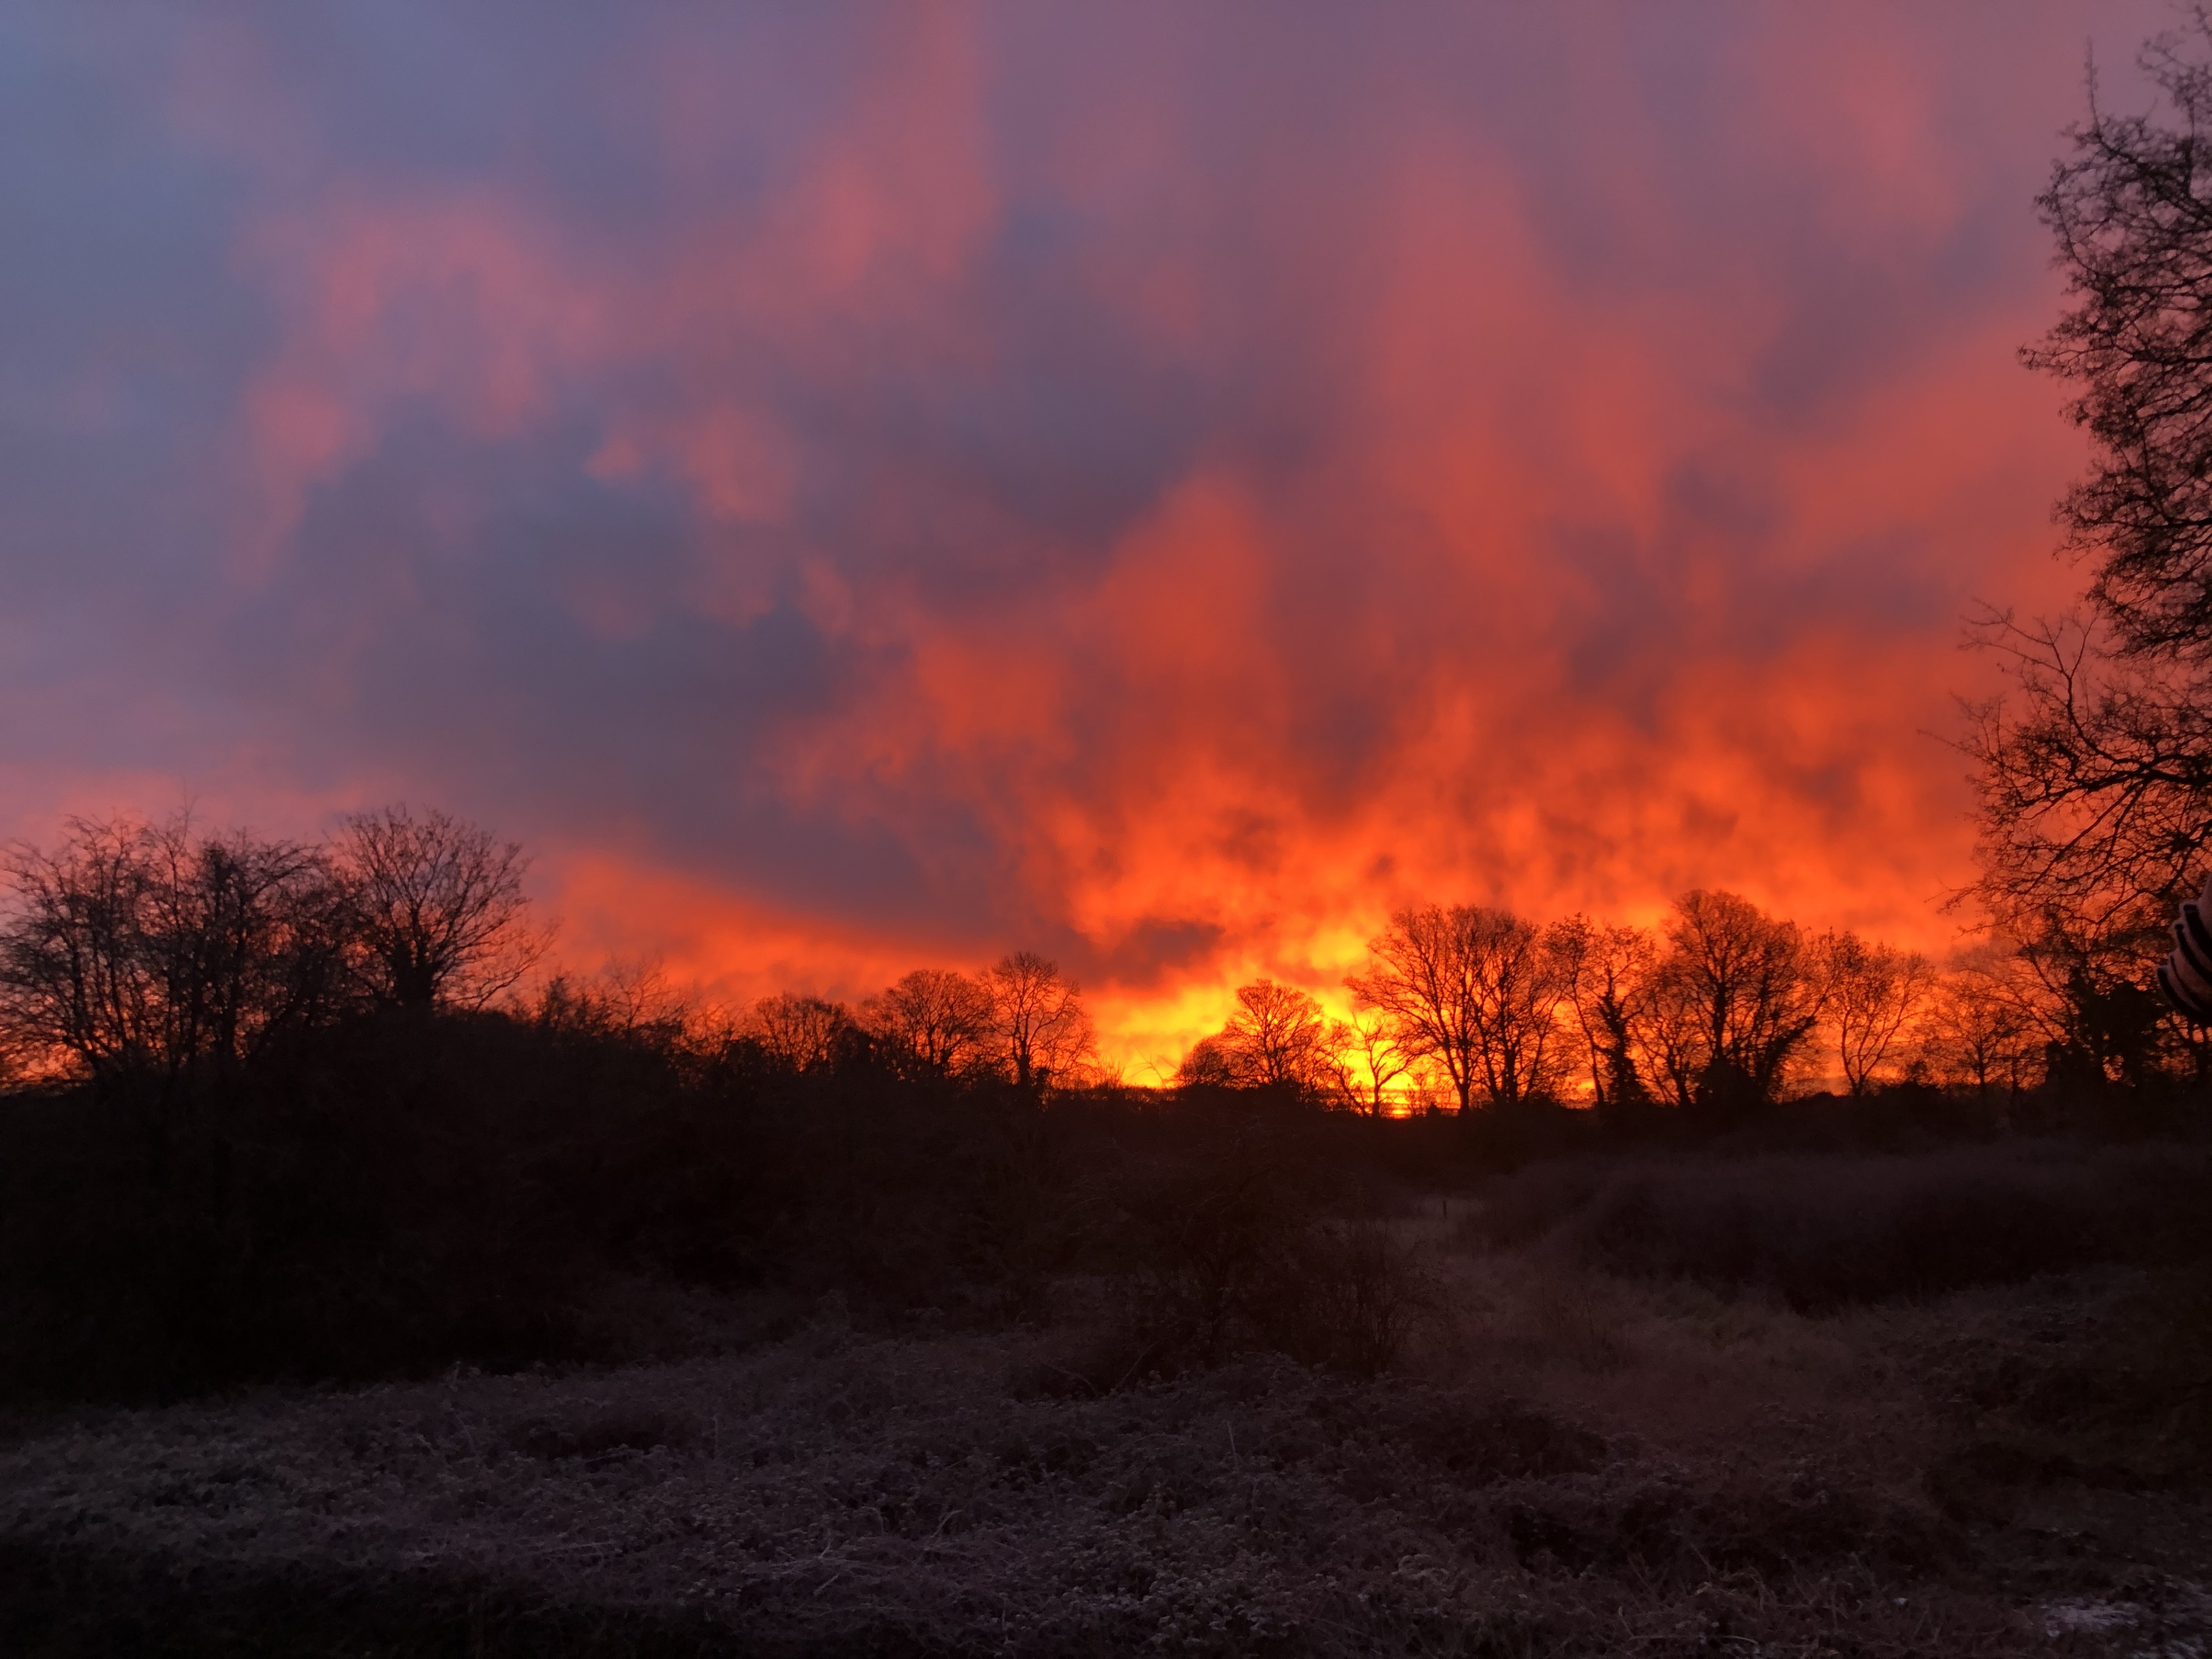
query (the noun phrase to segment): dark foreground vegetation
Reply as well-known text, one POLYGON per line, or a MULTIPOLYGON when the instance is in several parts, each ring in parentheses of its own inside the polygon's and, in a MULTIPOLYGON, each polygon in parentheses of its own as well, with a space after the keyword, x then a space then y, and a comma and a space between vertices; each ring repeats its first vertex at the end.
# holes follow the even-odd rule
POLYGON ((43 1425, 4 1455, 6 1643, 41 1653, 1018 1653, 1852 1654, 2188 1653, 2204 1633, 2205 1439, 2184 1386, 2203 1354, 2171 1350, 2154 1279, 2118 1271, 1806 1316, 1681 1279, 1620 1280, 1545 1250, 1474 1253, 1447 1221, 1401 1221, 1452 1310, 1389 1379, 1364 1381, 1253 1351, 1218 1366, 1098 1392, 1081 1380, 1091 1324, 1072 1306, 1050 1328, 979 1334, 865 1328, 824 1311, 785 1337, 720 1359, 288 1395, 43 1425))
POLYGON ((0 1103, 0 1379, 13 1406, 0 1464, 0 1650, 44 1654, 1312 1653, 2186 1653, 2211 1630, 2201 1583, 2212 1540, 2212 1237, 2206 1147, 2173 1136, 2104 1143, 2004 1135, 1968 1103, 1908 1090, 1779 1104, 1750 1124, 1524 1106, 1395 1120, 1328 1109, 1297 1091, 1193 1086, 1169 1094, 921 1072, 855 1036, 805 1066, 752 1039, 710 1042, 611 996, 569 992, 503 1010, 368 1005, 183 1092, 59 1081, 0 1103))
POLYGON ((1365 981, 1376 1024, 1332 1033, 1304 994, 1261 981, 1170 1091, 1126 1089, 1097 1071, 1079 994, 1048 961, 1016 953, 978 975, 921 969, 858 1007, 784 994, 729 1018, 632 976, 585 982, 546 969, 520 894, 521 853, 447 817, 387 811, 313 848, 167 824, 79 825, 58 851, 18 850, 0 955, 0 1650, 40 1654, 1212 1653, 2189 1653, 2211 1633, 2201 1565, 2212 1548, 2212 1170, 2192 1033, 2107 1067, 2059 1020, 2034 1071, 1898 1064, 1831 1018, 1850 1092, 1788 1099, 1793 1069, 1840 998, 1903 1032, 1910 962, 1838 956, 1729 895, 1688 895, 1661 936, 1584 957, 1498 912, 1438 908, 1394 917, 1365 981), (1453 1082, 1413 1093, 1451 1108, 1389 1116, 1381 1079, 1407 1056, 1453 1082), (1559 1103, 1569 1030, 1589 1032, 1590 1105, 1559 1103))

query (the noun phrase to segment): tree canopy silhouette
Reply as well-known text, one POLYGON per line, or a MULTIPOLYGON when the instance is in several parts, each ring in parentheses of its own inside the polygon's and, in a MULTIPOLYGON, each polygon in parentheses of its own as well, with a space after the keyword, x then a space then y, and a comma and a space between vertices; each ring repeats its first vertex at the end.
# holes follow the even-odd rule
POLYGON ((1316 1092, 1334 1079, 1328 1025, 1319 1001, 1301 989, 1262 978, 1243 986, 1235 993, 1237 1006, 1221 1030, 1196 1045, 1179 1075, 1182 1081, 1316 1092))
POLYGON ((479 1006, 516 984, 543 954, 546 941, 527 927, 522 879, 530 862, 518 843, 499 842, 489 832, 434 808, 415 811, 404 805, 349 816, 335 855, 374 994, 402 1006, 425 1006, 445 1000, 479 1006))
POLYGON ((2093 75, 2087 111, 2038 204, 2053 234, 2070 302, 2047 337, 2022 352, 2027 364, 2072 383, 2066 416, 2092 439, 2090 470, 2057 504, 2069 550, 2090 565, 2085 614, 2021 620, 1998 610, 1976 624, 1980 641, 1999 653, 2012 690, 1968 707, 1962 750, 1975 763, 1980 876, 1960 896, 1977 899, 2057 1007, 2053 1065, 2058 1072, 2110 1082, 2159 1073, 2170 1048, 2202 1049, 2184 1023, 2166 1015, 2149 979, 2174 902, 2197 888, 2212 830, 2212 23, 2200 9, 2191 29, 2154 38, 2140 59, 2162 106, 2142 114, 2119 115, 2100 104, 2093 75))
POLYGON ((173 1084, 198 1070, 235 1067, 284 1030, 322 1019, 346 997, 349 962, 343 907, 327 860, 317 850, 243 834, 200 836, 182 814, 161 823, 74 821, 57 849, 11 848, 1 866, 13 890, 12 913, 0 935, 0 1026, 20 1065, 74 1069, 95 1078, 154 1074, 173 1084))
POLYGON ((988 981, 955 970, 925 969, 911 971, 860 1006, 860 1021, 895 1064, 919 1073, 943 1076, 961 1074, 988 1063, 994 1024, 994 1002, 988 981))
POLYGON ((1370 966, 1346 981, 1362 1003, 1388 1015, 1405 1047, 1442 1070, 1464 1113, 1479 1099, 1509 1105, 1550 1092, 1564 1074, 1564 1045, 1554 1014, 1567 989, 1558 959, 1534 926, 1506 912, 1480 907, 1431 905, 1399 911, 1370 945, 1370 966))
POLYGON ((1026 1090, 1079 1069, 1096 1058, 1096 1035, 1079 988, 1063 976, 1057 964, 1031 951, 1016 951, 999 959, 987 975, 994 1006, 994 1030, 999 1051, 1015 1084, 1026 1090))
POLYGON ((2164 105, 2148 114, 2118 115, 2100 104, 2092 79, 2089 111, 2039 202, 2071 301, 2045 339, 2023 351, 2025 362, 2074 386, 2065 415, 2093 440, 2090 471, 2057 504, 2069 548, 2090 565, 2086 616, 2016 621, 2009 612, 1991 612, 1977 627, 1982 641, 1999 653, 2014 690, 1972 706, 1963 749, 1975 763, 1983 872, 1972 891, 2010 934, 2100 963, 2081 981, 2124 978, 2181 890, 2192 890, 2212 829, 2212 41, 2201 12, 2192 30, 2154 39, 2141 60, 2164 105))
POLYGON ((1883 1065, 1904 1039, 1934 990, 1933 965, 1922 955, 1863 939, 1847 931, 1825 939, 1818 970, 1824 982, 1826 1008, 1836 1036, 1838 1054, 1850 1095, 1863 1097, 1883 1065))
POLYGON ((843 1004, 813 995, 786 992, 762 998, 753 1004, 748 1033, 778 1064, 802 1074, 826 1068, 838 1058, 842 1047, 858 1028, 850 1011, 843 1004))
POLYGON ((2212 661, 2212 33, 2200 13, 2193 35, 2165 34, 2148 43, 2142 62, 2168 105, 2164 117, 2117 115, 2099 105, 2093 79, 2088 119, 2069 131, 2074 153, 2058 164, 2038 205, 2054 235, 2074 304, 2025 361, 2074 382, 2080 390, 2066 412, 2095 442, 2091 470, 2058 507, 2074 547, 2096 562, 2088 598, 2127 654, 2212 661))
POLYGON ((1797 925, 1772 917, 1740 895, 1698 889, 1680 897, 1664 931, 1670 950, 1660 969, 1663 991, 1678 1000, 1680 1023, 1670 1039, 1680 1045, 1674 1061, 1680 1081, 1689 1083, 1689 1101, 1730 1116, 1776 1099, 1802 1047, 1817 1027, 1823 1006, 1818 967, 1797 925))

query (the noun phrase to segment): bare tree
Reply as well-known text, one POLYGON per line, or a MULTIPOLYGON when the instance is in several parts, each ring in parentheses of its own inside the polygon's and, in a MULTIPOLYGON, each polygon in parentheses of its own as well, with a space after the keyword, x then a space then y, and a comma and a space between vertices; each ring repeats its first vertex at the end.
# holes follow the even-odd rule
POLYGON ((9 1046, 35 1067, 72 1064, 96 1078, 148 1065, 165 1048, 161 992, 146 943, 146 893, 152 877, 143 852, 147 827, 128 823, 96 823, 78 820, 58 851, 50 854, 27 845, 10 848, 6 866, 14 902, 0 956, 0 983, 5 983, 9 1046))
POLYGON ((1636 1065, 1633 1029, 1643 1018, 1658 952, 1648 933, 1631 926, 1601 926, 1577 914, 1553 926, 1549 942, 1565 982, 1568 999, 1588 1052, 1594 1105, 1600 1109, 1648 1101, 1650 1091, 1636 1065))
POLYGON ((446 1001, 478 1006, 514 985, 542 956, 547 941, 526 925, 527 900, 521 884, 529 862, 518 843, 497 842, 488 831, 433 808, 417 813, 403 805, 351 815, 345 821, 334 860, 348 897, 372 991, 380 1001, 419 1008, 446 1001))
POLYGON ((1331 1078, 1339 1097, 1352 1109, 1378 1117, 1389 1115, 1392 1085, 1411 1076, 1419 1060, 1401 1042, 1391 1021, 1378 1012, 1355 1014, 1350 1021, 1331 1022, 1324 1040, 1331 1078))
POLYGON ((1707 990, 1685 956, 1671 951, 1656 956, 1630 1011, 1629 1024, 1636 1072, 1666 1104, 1680 1109, 1695 1105, 1711 1071, 1713 1056, 1707 990))
POLYGON ((1346 977, 1346 984, 1364 1006, 1382 1013, 1401 1045, 1433 1061, 1446 1075, 1462 1114, 1471 1108, 1478 1085, 1480 1024, 1467 933, 1467 909, 1430 905, 1394 913, 1385 931, 1370 941, 1368 971, 1346 977))
POLYGON ((1062 976, 1057 964, 1032 952, 1022 951, 1004 956, 988 973, 994 1003, 994 1032, 1000 1056, 1018 1085, 1026 1090, 1076 1071, 1096 1059, 1095 1032, 1078 988, 1062 976))
POLYGON ((2167 33, 2149 42, 2141 63, 2167 102, 2167 118, 2116 116, 2097 106, 2093 81, 2088 119, 2069 131, 2074 154, 2058 164, 2039 203, 2074 302, 2043 343, 2022 354, 2029 365, 2072 380, 2080 391, 2066 414, 2094 441, 2092 471, 2059 504, 2074 549, 2098 561, 2088 597, 2128 654, 2212 661, 2212 422, 2205 418, 2212 392, 2212 32, 2200 11, 2190 39, 2167 33))
POLYGON ((985 1061, 993 1039, 995 1008, 991 986, 987 981, 957 971, 926 969, 913 971, 860 1006, 860 1022, 901 1066, 930 1074, 950 1075, 971 1070, 985 1061))
POLYGON ((1402 1045, 1436 1063, 1449 1079, 1462 1112, 1478 1098, 1508 1105, 1550 1091, 1559 1080, 1563 1068, 1556 1011, 1565 990, 1558 963, 1534 926, 1506 912, 1479 907, 1425 907, 1398 912, 1370 945, 1370 969, 1346 981, 1364 1005, 1385 1013, 1402 1045))
POLYGON ((1504 1106, 1555 1095, 1571 1066, 1559 1015, 1571 983, 1544 933, 1531 923, 1504 911, 1479 908, 1474 911, 1468 941, 1473 950, 1480 1044, 1478 1048, 1486 1099, 1504 1106))
POLYGON ((160 823, 75 821, 58 851, 16 847, 0 866, 13 890, 10 912, 0 927, 0 1018, 9 1048, 37 1069, 58 1064, 94 1076, 155 1073, 173 1084, 193 1069, 232 1067, 250 1059, 274 1035, 327 1018, 340 1001, 343 944, 325 865, 312 849, 243 835, 197 837, 184 815, 160 823))
POLYGON ((760 999, 753 1006, 748 1034, 759 1043, 763 1050, 793 1072, 806 1073, 823 1068, 836 1061, 842 1044, 857 1027, 850 1012, 843 1004, 812 995, 783 993, 760 999))
POLYGON ((2042 1040, 2031 1006, 2033 991, 2021 983, 2021 967, 2017 957, 1985 948, 1956 963, 1936 981, 1923 1034, 1923 1054, 1936 1079, 1949 1087, 1969 1090, 1986 1100, 2002 1087, 2009 1101, 2017 1101, 2042 1040))
POLYGON ((1992 920, 1991 938, 2010 944, 2041 988, 2038 1017, 2046 1027, 2053 1073, 2077 1083, 2143 1083, 2180 1063, 2201 1070, 2206 1054, 2199 1035, 2155 988, 2155 965, 2170 945, 2165 927, 2176 900, 2193 892, 2212 830, 2212 693, 2199 669, 2118 659, 2096 647, 2081 624, 2002 625, 1990 638, 2007 654, 2018 697, 1971 706, 1975 726, 1961 746, 1978 764, 1979 879, 1959 898, 1974 898, 1992 920))
POLYGON ((1310 1090, 1318 1086, 1326 1066, 1324 1013, 1317 1000, 1302 990, 1263 978, 1240 988, 1236 994, 1237 1006, 1219 1034, 1240 1080, 1250 1085, 1310 1090))
POLYGON ((1672 1045, 1670 1068, 1694 1068, 1694 1102, 1732 1115, 1775 1099, 1821 1012, 1820 988, 1805 942, 1795 924, 1771 917, 1739 895, 1699 889, 1680 897, 1664 931, 1670 948, 1659 972, 1656 1001, 1662 1024, 1672 1016, 1680 1019, 1663 1043, 1672 1045))
POLYGON ((1822 940, 1820 969, 1825 977, 1825 1006, 1849 1091, 1853 1097, 1862 1097, 1891 1058, 1904 1052, 1907 1033, 1923 1010, 1935 983, 1932 965, 1921 955, 1866 941, 1848 930, 1822 940))
POLYGON ((1980 642, 2001 655, 2013 693, 1966 707, 1971 725, 1960 747, 1974 762, 1982 876, 1972 891, 2002 928, 2033 931, 2052 906, 2100 931, 2130 927, 2154 945, 2174 900, 2191 892, 2212 834, 2212 707, 2198 670, 2163 663, 2122 660, 2101 645, 2095 626, 2071 618, 2020 624, 2000 614, 1981 625, 1980 642))
POLYGON ((1976 763, 1982 877, 1969 892, 1990 911, 2001 934, 2039 943, 2045 980, 2075 1001, 2069 1048, 2102 1073, 2129 1069, 2121 1050, 2143 1048, 2136 1018, 2173 902, 2194 890, 2212 838, 2212 33, 2201 9, 2190 33, 2154 39, 2141 61, 2166 101, 2160 112, 2120 117, 2091 103, 2039 205, 2053 234, 2071 302, 2046 338, 2023 354, 2027 364, 2071 382, 2076 394, 2065 413, 2093 439, 2090 471, 2058 504, 2071 551, 2092 563, 2087 617, 2019 623, 2000 611, 1980 623, 1980 640, 2000 653, 2014 688, 2008 696, 1971 706, 1963 750, 1976 763))

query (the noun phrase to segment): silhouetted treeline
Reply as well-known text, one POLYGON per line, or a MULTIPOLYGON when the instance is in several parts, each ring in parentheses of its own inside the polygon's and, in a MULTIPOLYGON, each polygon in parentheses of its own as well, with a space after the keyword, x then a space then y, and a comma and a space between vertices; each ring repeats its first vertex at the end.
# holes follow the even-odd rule
POLYGON ((18 849, 0 945, 0 1017, 13 1086, 0 1100, 0 1389, 12 1395, 151 1395, 249 1378, 367 1376, 445 1365, 636 1356, 704 1341, 835 1293, 868 1317, 966 1320, 1031 1317, 1054 1277, 1075 1273, 1127 1291, 1129 1341, 1101 1373, 1176 1366, 1255 1331, 1315 1358, 1369 1364, 1392 1337, 1388 1255, 1335 1222, 1362 1186, 1449 1161, 1370 1145, 1376 1126, 1315 1111, 1293 1092, 1196 1091, 1181 1112, 1102 1079, 1081 994, 1050 961, 1018 951, 977 975, 921 969, 854 1008, 801 994, 765 997, 737 1018, 692 1005, 643 975, 517 982, 544 950, 521 896, 521 851, 442 814, 393 810, 352 818, 323 847, 196 831, 189 823, 78 824, 58 849, 18 849), (1341 1321, 1316 1319, 1333 1285, 1342 1305, 1376 1310, 1351 1348, 1341 1321))
POLYGON ((58 850, 15 847, 3 861, 13 901, 0 934, 0 1056, 17 1076, 82 1079, 168 1105, 207 1082, 218 1081, 307 1032, 380 1007, 479 1006, 514 985, 538 957, 544 940, 526 926, 522 851, 443 813, 398 808, 351 816, 330 845, 307 846, 235 832, 199 835, 185 815, 160 823, 76 822, 58 850))
POLYGON ((694 1005, 645 975, 523 977, 545 951, 523 900, 521 850, 443 815, 394 810, 355 817, 323 847, 195 832, 188 823, 78 825, 58 849, 17 851, 0 939, 0 1016, 13 1085, 0 1096, 0 1394, 137 1396, 266 1377, 362 1376, 447 1366, 636 1357, 738 1339, 837 1296, 860 1317, 957 1322, 1042 1318, 1070 1285, 1109 1299, 1117 1334, 1078 1380, 1097 1389, 1258 1344, 1355 1370, 1383 1364, 1428 1294, 1381 1217, 1424 1189, 1464 1189, 1484 1172, 1620 1141, 1724 1137, 1741 1150, 1920 1144, 1998 1127, 1889 1057, 1933 1040, 1949 980, 1847 939, 1812 939, 1727 895, 1692 895, 1658 935, 1572 921, 1542 930, 1496 911, 1428 909, 1396 916, 1356 984, 1367 1008, 1335 1027, 1302 992, 1262 981, 1240 993, 1237 1019, 1197 1050, 1174 1091, 1126 1089, 1100 1070, 1080 991, 1048 960, 1019 952, 975 975, 919 969, 854 1006, 797 993, 764 998, 737 1018, 694 1005), (1859 1098, 1777 1103, 1824 1021, 1855 1049, 1859 1098), (1407 1080, 1465 1111, 1389 1115, 1407 1080), (1590 1076, 1599 1110, 1565 1104, 1577 1072, 1590 1076))
POLYGON ((1389 1251, 1356 1222, 1394 1186, 1464 1173, 1456 1125, 1378 1122, 1266 1091, 1196 1091, 1170 1110, 1150 1093, 1102 1088, 1047 1093, 989 1075, 920 1075, 862 1035, 803 1071, 757 1040, 702 1041, 674 1022, 625 1023, 605 1000, 567 991, 526 1009, 373 1008, 246 1060, 160 1126, 87 1081, 17 1091, 0 1104, 0 1394, 139 1396, 264 1377, 364 1376, 448 1367, 639 1358, 774 1330, 835 1294, 860 1319, 974 1322, 1044 1317, 1059 1280, 1114 1287, 1129 1339, 1098 1361, 1096 1387, 1217 1355, 1252 1336, 1315 1359, 1371 1365, 1395 1329, 1389 1251), (1366 1324, 1329 1316, 1330 1307, 1370 1309, 1366 1324))
POLYGON ((1914 1098, 1932 1123, 1978 1122, 1986 1128, 2149 1128, 2191 1109, 2207 1073, 2205 1035, 2168 1008, 2152 987, 2158 951, 2141 951, 2128 974, 2110 960, 2092 966, 2051 936, 1985 943, 1940 969, 1925 957, 1839 931, 1814 933, 1730 893, 1698 890, 1681 896, 1657 929, 1598 923, 1579 915, 1545 927, 1496 908, 1429 905, 1399 911, 1370 945, 1366 966, 1345 981, 1358 1008, 1352 1020, 1331 1020, 1314 995, 1266 979, 1242 987, 1230 1022, 1195 1046, 1177 1073, 1182 1084, 1286 1088, 1358 1112, 1509 1109, 1535 1104, 1590 1105, 1607 1131, 1692 1127, 1718 1132, 1756 1122, 1791 1096, 1832 1080, 1855 1103, 1879 1095, 1914 1098))

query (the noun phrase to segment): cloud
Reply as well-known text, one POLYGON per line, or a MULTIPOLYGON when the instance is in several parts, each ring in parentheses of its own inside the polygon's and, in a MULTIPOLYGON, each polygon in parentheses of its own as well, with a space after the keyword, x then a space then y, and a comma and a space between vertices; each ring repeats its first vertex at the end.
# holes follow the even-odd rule
POLYGON ((1390 905, 1431 896, 1648 918, 1688 885, 1729 885, 1796 915, 1930 944, 1950 930, 1929 902, 1968 872, 1961 761, 1932 738, 1984 670, 1954 648, 1968 599, 2061 597, 2046 507, 2080 460, 2055 395, 2012 360, 2057 303, 2031 198, 2080 97, 2080 40, 2123 59, 2165 12, 2055 4, 2012 9, 2001 38, 1968 13, 1875 9, 1829 16, 1749 5, 1400 8, 1358 25, 1337 9, 927 7, 886 13, 483 10, 383 4, 158 20, 158 50, 50 5, 9 24, 25 137, 0 160, 0 200, 27 233, 0 268, 0 301, 33 325, 0 380, 0 521, 17 581, 0 702, 17 732, 5 816, 34 833, 63 811, 182 795, 295 833, 365 800, 434 798, 530 842, 574 951, 665 957, 740 996, 781 984, 857 994, 904 966, 1044 948, 1089 982, 1121 1054, 1169 1053, 1257 971, 1332 988, 1390 905))

